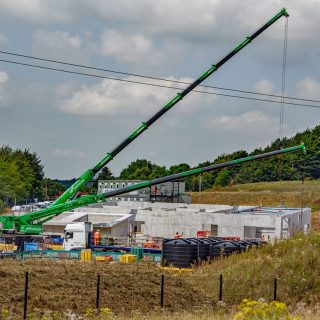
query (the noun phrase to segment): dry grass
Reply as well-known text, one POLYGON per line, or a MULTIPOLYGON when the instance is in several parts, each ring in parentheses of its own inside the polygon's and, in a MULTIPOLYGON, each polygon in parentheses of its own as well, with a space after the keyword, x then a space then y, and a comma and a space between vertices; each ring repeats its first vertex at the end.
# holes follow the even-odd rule
MULTIPOLYGON (((7 260, 1 260, 0 267, 0 309, 10 309, 16 314, 21 314, 23 309, 24 277, 25 271, 30 271, 29 282, 30 286, 29 297, 29 310, 40 312, 51 310, 62 312, 70 310, 76 314, 83 314, 86 309, 95 307, 96 282, 97 274, 101 274, 101 307, 110 307, 115 314, 126 314, 137 311, 146 313, 159 310, 160 294, 160 278, 161 272, 157 266, 149 265, 128 265, 97 263, 82 263, 78 261, 64 261, 30 260, 23 261, 7 260)), ((167 277, 166 282, 165 303, 167 311, 192 310, 209 305, 207 296, 182 279, 174 277, 167 277)))
POLYGON ((320 304, 320 280, 318 268, 320 264, 320 235, 315 233, 307 236, 300 236, 290 240, 282 241, 274 245, 269 245, 259 249, 255 249, 243 254, 234 256, 208 263, 198 268, 197 272, 189 275, 188 281, 195 287, 212 297, 218 297, 218 274, 223 274, 224 284, 223 297, 223 301, 230 305, 238 304, 242 299, 247 298, 255 300, 262 298, 268 301, 273 300, 273 284, 274 278, 278 278, 278 298, 293 308, 300 303, 312 306, 320 304))
POLYGON ((307 180, 302 183, 302 181, 286 181, 264 182, 255 183, 241 184, 237 184, 227 187, 221 187, 213 188, 208 191, 262 191, 285 192, 299 192, 303 189, 307 192, 315 192, 319 191, 320 185, 320 180, 307 180))
MULTIPOLYGON (((158 314, 160 313, 149 315, 142 315, 140 314, 131 316, 130 319, 135 320, 141 320, 139 319, 148 320, 207 320, 229 320, 233 318, 234 312, 228 312, 224 313, 221 310, 220 313, 222 314, 210 312, 193 313, 187 312, 173 313, 164 313, 158 314)), ((316 320, 320 319, 320 308, 317 306, 310 308, 304 306, 297 309, 293 312, 291 314, 296 317, 297 320, 316 320)), ((122 320, 129 319, 127 318, 116 318, 122 320)))
POLYGON ((320 181, 305 181, 302 185, 301 181, 281 181, 279 182, 257 183, 229 186, 231 187, 216 188, 200 193, 191 193, 193 203, 223 204, 238 205, 252 205, 275 206, 279 206, 284 205, 288 207, 309 207, 314 211, 320 211, 320 181))
POLYGON ((16 261, 2 260, 0 264, 0 309, 11 309, 15 316, 20 316, 23 308, 24 271, 30 271, 29 311, 41 314, 48 310, 53 310, 62 313, 69 309, 73 314, 82 315, 89 308, 95 308, 95 295, 96 275, 101 273, 101 308, 109 307, 117 319, 168 319, 172 320, 215 319, 220 320, 231 319, 236 310, 237 305, 245 298, 256 300, 263 298, 267 301, 273 300, 273 279, 278 278, 278 299, 286 303, 293 314, 299 315, 301 319, 320 319, 320 279, 319 275, 320 255, 320 234, 313 233, 307 236, 299 236, 292 240, 287 240, 242 254, 216 260, 194 268, 191 272, 182 273, 165 273, 165 308, 162 312, 159 307, 160 291, 160 276, 164 271, 158 267, 149 264, 129 265, 94 263, 82 263, 78 261, 59 261, 37 260, 16 261), (223 274, 223 306, 218 303, 219 273, 223 274))

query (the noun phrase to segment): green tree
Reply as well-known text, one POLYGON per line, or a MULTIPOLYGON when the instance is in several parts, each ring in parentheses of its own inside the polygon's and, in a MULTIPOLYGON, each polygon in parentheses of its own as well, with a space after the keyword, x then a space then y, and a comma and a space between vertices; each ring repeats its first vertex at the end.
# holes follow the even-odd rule
POLYGON ((218 174, 215 180, 215 185, 218 186, 223 186, 221 187, 228 186, 230 184, 231 180, 231 174, 229 170, 225 169, 226 170, 221 170, 218 174))
POLYGON ((96 179, 96 181, 99 180, 110 180, 114 179, 114 177, 111 171, 108 167, 104 167, 98 175, 96 179))
POLYGON ((63 185, 49 178, 46 178, 42 180, 42 192, 45 196, 45 199, 48 200, 55 199, 59 194, 63 193, 66 189, 63 185))
POLYGON ((23 151, 19 149, 14 150, 8 146, 2 146, 0 149, 0 196, 3 200, 6 206, 10 206, 16 202, 25 201, 31 198, 37 197, 41 199, 43 198, 43 194, 41 184, 43 177, 43 167, 38 156, 34 153, 30 153, 28 149, 23 151))
POLYGON ((41 161, 39 157, 35 152, 31 153, 28 148, 23 151, 23 155, 30 165, 32 169, 33 173, 32 185, 30 197, 33 198, 38 198, 42 199, 44 196, 42 185, 42 181, 44 177, 44 173, 43 169, 44 167, 41 163, 41 161))
POLYGON ((171 166, 169 169, 168 174, 172 175, 173 174, 179 173, 190 170, 190 166, 188 164, 184 163, 179 163, 181 164, 171 166))
POLYGON ((164 176, 168 174, 168 173, 165 167, 154 164, 147 160, 143 159, 139 159, 135 161, 134 161, 129 164, 127 168, 123 169, 120 174, 120 179, 136 180, 146 180, 164 176))

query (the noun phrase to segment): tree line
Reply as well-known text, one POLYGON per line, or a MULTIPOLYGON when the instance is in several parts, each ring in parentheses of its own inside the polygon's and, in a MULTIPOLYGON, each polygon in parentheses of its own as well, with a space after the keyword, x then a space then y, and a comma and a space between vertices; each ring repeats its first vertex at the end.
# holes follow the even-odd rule
MULTIPOLYGON (((281 148, 285 148, 305 142, 308 154, 293 153, 249 163, 226 169, 203 174, 201 178, 203 190, 209 189, 215 186, 227 186, 233 184, 283 180, 316 179, 320 177, 320 125, 314 128, 306 130, 291 137, 276 140, 266 147, 257 149, 249 153, 243 150, 239 150, 228 154, 222 154, 212 161, 201 162, 197 167, 218 163, 267 152, 281 148)), ((14 150, 8 146, 1 146, 0 151, 0 211, 6 206, 11 206, 15 203, 21 203, 27 201, 53 199, 60 194, 76 180, 53 180, 45 177, 41 160, 37 154, 27 149, 23 150, 19 149, 14 150)), ((114 176, 107 166, 89 184, 84 191, 89 192, 96 191, 98 180, 110 179, 148 180, 192 169, 187 163, 181 163, 167 168, 145 159, 139 159, 130 163, 127 167, 123 169, 118 177, 114 176)), ((185 178, 187 191, 197 191, 199 187, 199 176, 185 178)))
MULTIPOLYGON (((240 150, 227 154, 222 154, 212 161, 207 161, 199 164, 193 168, 206 166, 272 151, 278 149, 298 145, 303 142, 307 149, 307 156, 299 152, 286 154, 225 169, 204 173, 201 177, 201 181, 202 189, 206 190, 216 186, 226 186, 234 184, 238 184, 259 182, 280 181, 306 179, 316 179, 320 177, 320 126, 317 126, 312 129, 308 129, 289 138, 277 139, 265 148, 258 148, 251 152, 240 150)), ((130 163, 128 167, 122 170, 118 178, 123 179, 151 179, 192 169, 187 163, 183 163, 169 167, 160 166, 145 159, 141 159, 130 163)), ((187 191, 195 191, 199 190, 199 176, 194 176, 185 179, 187 191)), ((110 179, 110 171, 106 169, 108 173, 110 179)))

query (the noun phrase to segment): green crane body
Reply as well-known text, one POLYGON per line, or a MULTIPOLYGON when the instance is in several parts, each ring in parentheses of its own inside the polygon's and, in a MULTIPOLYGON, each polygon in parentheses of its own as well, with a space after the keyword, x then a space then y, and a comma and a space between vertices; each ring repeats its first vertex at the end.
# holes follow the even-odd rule
POLYGON ((13 216, 0 216, 0 225, 3 232, 14 232, 26 234, 38 234, 42 232, 42 224, 65 211, 92 204, 106 201, 106 199, 112 197, 166 182, 172 181, 203 173, 238 165, 256 160, 260 160, 274 156, 284 154, 291 152, 300 151, 307 152, 303 143, 300 145, 296 146, 248 157, 242 158, 205 167, 201 167, 187 171, 135 184, 130 186, 117 189, 100 194, 86 195, 74 200, 62 204, 54 205, 48 208, 24 215, 19 217, 13 216))
POLYGON ((0 216, 0 232, 31 234, 38 234, 42 232, 42 224, 65 211, 91 204, 104 201, 109 197, 140 189, 163 182, 170 181, 213 170, 231 166, 254 160, 260 159, 278 154, 295 151, 302 149, 305 151, 303 144, 298 146, 260 155, 231 161, 224 163, 202 168, 199 168, 177 174, 148 181, 125 188, 119 189, 101 194, 83 196, 75 200, 71 200, 95 175, 119 153, 124 149, 163 115, 212 74, 259 35, 279 19, 283 16, 288 17, 289 15, 284 7, 281 10, 254 33, 246 38, 230 52, 215 64, 214 64, 197 79, 180 93, 179 93, 148 120, 144 122, 115 148, 104 156, 94 167, 84 172, 78 180, 68 189, 48 208, 20 216, 0 216))
POLYGON ((54 205, 60 204, 65 202, 72 198, 107 164, 119 153, 124 149, 147 129, 162 116, 186 96, 190 92, 221 67, 226 62, 230 59, 270 26, 283 16, 287 17, 289 16, 285 8, 282 8, 279 12, 255 32, 251 35, 247 37, 229 53, 203 73, 203 74, 180 93, 179 93, 148 120, 144 122, 125 139, 115 148, 104 156, 94 167, 84 172, 79 179, 58 198, 53 204, 54 205))

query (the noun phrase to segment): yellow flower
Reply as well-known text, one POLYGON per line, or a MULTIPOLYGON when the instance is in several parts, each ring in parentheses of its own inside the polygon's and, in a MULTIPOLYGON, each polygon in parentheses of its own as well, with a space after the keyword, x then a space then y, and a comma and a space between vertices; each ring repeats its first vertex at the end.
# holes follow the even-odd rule
POLYGON ((244 299, 242 303, 238 306, 239 312, 233 316, 235 320, 265 320, 269 319, 280 320, 298 320, 300 319, 290 316, 288 311, 287 306, 283 303, 276 301, 270 303, 245 299, 244 299))

